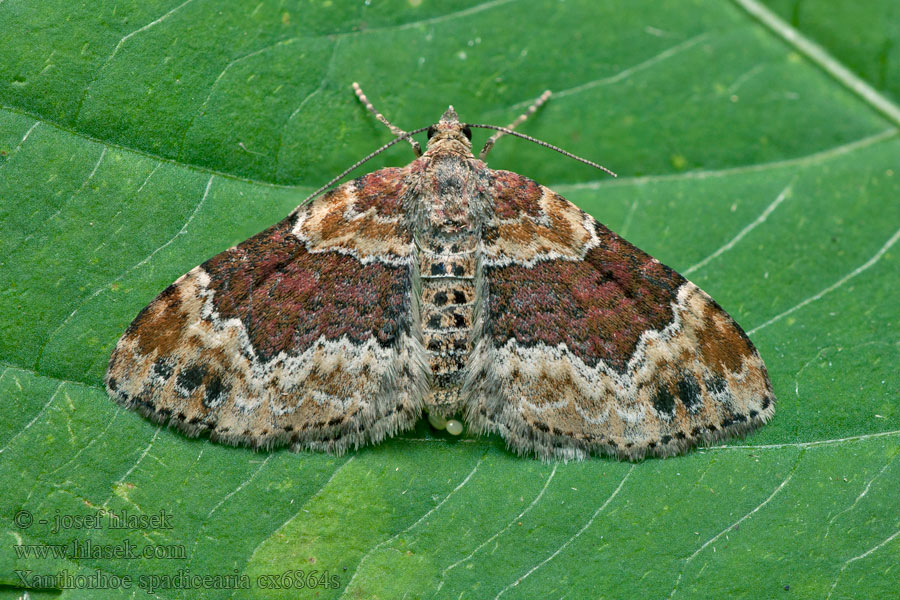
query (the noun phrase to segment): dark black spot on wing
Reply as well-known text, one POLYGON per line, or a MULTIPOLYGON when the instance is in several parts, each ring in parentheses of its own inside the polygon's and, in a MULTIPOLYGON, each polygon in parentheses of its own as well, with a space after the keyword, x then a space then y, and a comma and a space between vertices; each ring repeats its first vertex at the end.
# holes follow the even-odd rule
POLYGON ((206 368, 199 365, 190 365, 179 373, 176 381, 178 386, 190 393, 201 385, 206 374, 206 368))
POLYGON ((718 376, 712 376, 704 380, 707 389, 710 393, 717 394, 723 393, 727 387, 727 383, 722 377, 718 376))
POLYGON ((170 362, 162 358, 160 358, 153 363, 152 370, 152 375, 163 380, 168 380, 171 376, 175 366, 170 362))
POLYGON ((682 377, 677 383, 678 394, 679 398, 685 405, 689 411, 696 412, 702 405, 702 399, 700 386, 694 376, 689 373, 685 372, 682 377))
POLYGON ((664 385, 657 388, 656 392, 653 398, 653 404, 658 413, 670 417, 674 414, 675 404, 675 399, 666 386, 664 385))
POLYGON ((230 390, 229 386, 223 383, 222 379, 217 375, 213 375, 208 382, 206 386, 203 402, 204 406, 209 407, 213 407, 217 406, 223 402, 227 396, 230 390))

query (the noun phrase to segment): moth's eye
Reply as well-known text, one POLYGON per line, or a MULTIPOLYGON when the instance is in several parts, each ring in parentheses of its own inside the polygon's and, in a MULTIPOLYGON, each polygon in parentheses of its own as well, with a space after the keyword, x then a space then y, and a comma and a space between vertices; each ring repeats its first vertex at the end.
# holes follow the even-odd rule
POLYGON ((430 139, 435 135, 437 131, 435 127, 433 125, 428 128, 427 133, 427 138, 430 139))
POLYGON ((471 141, 472 137, 472 133, 470 127, 467 125, 465 125, 462 130, 463 134, 465 135, 467 139, 471 141))

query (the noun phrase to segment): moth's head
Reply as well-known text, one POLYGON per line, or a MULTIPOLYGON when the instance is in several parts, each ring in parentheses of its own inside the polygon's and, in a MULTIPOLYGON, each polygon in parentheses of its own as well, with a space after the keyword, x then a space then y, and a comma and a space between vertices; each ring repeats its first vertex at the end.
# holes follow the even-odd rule
POLYGON ((428 138, 427 147, 429 151, 434 150, 448 151, 467 155, 471 155, 471 128, 466 124, 460 123, 457 114, 451 105, 444 113, 438 123, 429 127, 427 134, 428 138))

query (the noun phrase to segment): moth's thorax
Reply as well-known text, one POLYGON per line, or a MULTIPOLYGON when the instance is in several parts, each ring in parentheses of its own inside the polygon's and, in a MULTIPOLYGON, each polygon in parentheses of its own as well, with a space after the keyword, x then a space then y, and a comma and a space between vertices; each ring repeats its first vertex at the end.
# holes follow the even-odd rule
POLYGON ((472 231, 474 227, 478 200, 477 175, 471 167, 470 160, 454 154, 440 153, 426 158, 427 162, 422 178, 422 211, 425 218, 425 226, 430 230, 443 233, 453 233, 463 231, 472 231))

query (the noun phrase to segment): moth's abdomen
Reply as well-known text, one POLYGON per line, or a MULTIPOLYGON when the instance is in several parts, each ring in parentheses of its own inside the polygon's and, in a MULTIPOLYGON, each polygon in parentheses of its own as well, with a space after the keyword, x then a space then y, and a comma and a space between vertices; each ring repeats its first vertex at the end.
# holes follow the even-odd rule
POLYGON ((459 394, 463 381, 463 371, 472 349, 472 330, 475 313, 477 282, 476 277, 477 238, 467 232, 452 234, 432 232, 418 240, 419 271, 421 280, 421 310, 423 341, 432 375, 432 394, 430 402, 432 410, 445 414, 451 414, 458 410, 459 394))

